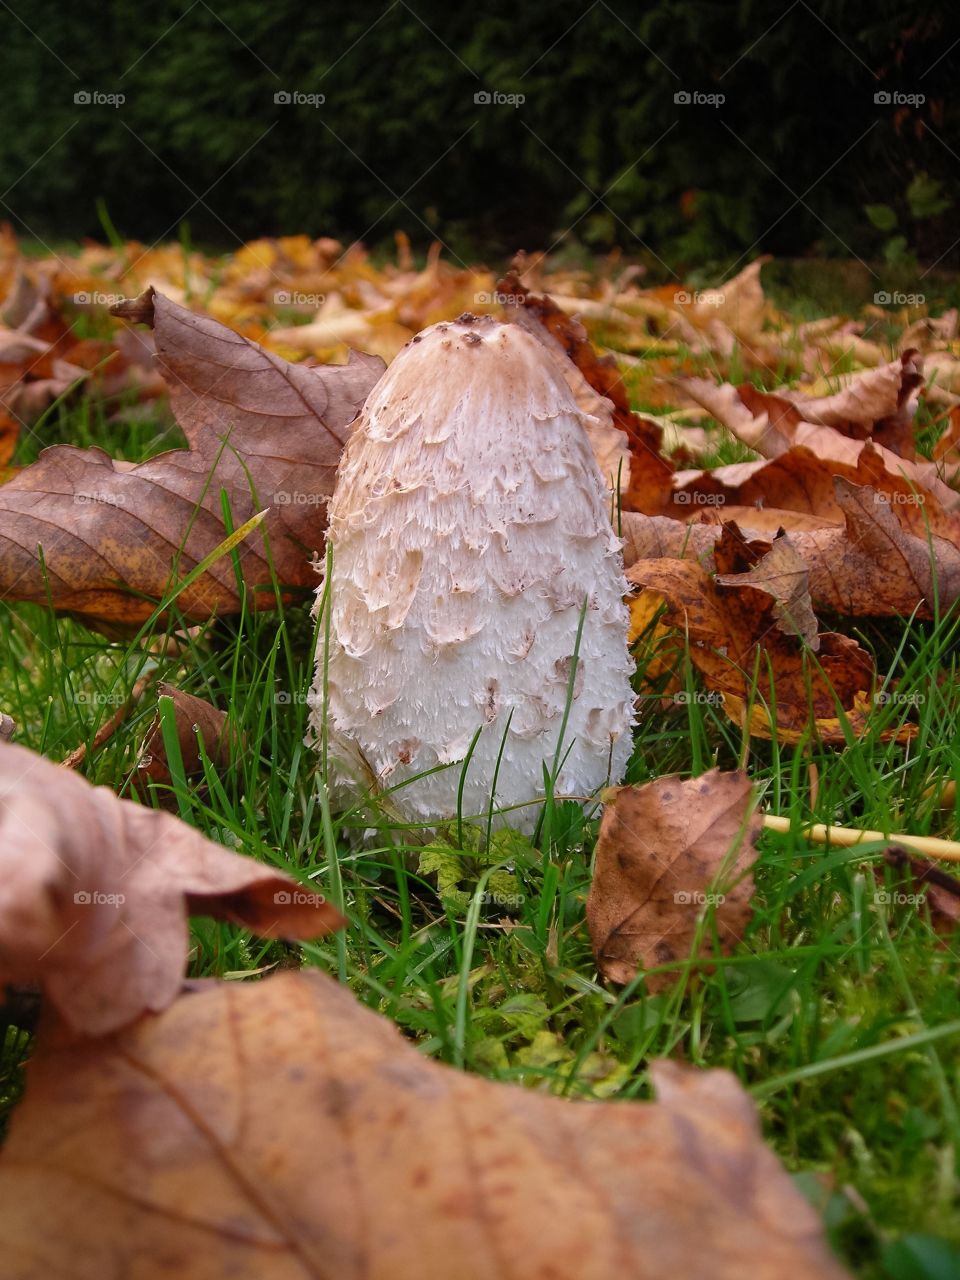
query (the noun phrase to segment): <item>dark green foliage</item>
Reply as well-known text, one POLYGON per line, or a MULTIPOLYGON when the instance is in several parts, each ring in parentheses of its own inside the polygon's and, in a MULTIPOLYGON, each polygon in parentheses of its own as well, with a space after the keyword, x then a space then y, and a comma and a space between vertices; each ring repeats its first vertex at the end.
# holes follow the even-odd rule
POLYGON ((662 0, 654 5, 587 3, 451 5, 434 0, 308 4, 279 0, 163 0, 148 7, 130 0, 13 0, 0 13, 0 211, 24 234, 66 237, 102 233, 95 205, 100 195, 121 233, 146 239, 168 237, 187 218, 196 239, 235 247, 238 240, 266 233, 333 234, 376 241, 402 226, 421 244, 440 234, 455 251, 547 247, 566 234, 597 249, 619 244, 632 254, 656 253, 662 275, 713 259, 730 265, 746 251, 937 258, 951 247, 960 179, 950 48, 959 34, 951 6, 936 2, 909 16, 899 3, 717 3, 662 0), (480 90, 526 95, 522 106, 474 104, 480 90), (326 95, 322 107, 274 103, 278 91, 326 95), (678 91, 726 95, 720 106, 675 103, 678 91), (925 95, 920 105, 876 104, 877 91, 925 95), (122 105, 73 102, 82 91, 126 95, 122 105), (866 207, 887 206, 877 226, 866 207), (931 198, 908 200, 910 184, 931 198))

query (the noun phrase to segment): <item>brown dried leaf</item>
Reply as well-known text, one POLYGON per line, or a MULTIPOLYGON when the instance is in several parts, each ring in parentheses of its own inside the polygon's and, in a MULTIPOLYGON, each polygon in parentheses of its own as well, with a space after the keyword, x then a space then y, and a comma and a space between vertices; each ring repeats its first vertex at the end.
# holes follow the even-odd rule
POLYGON ((153 1280, 175 1274, 183 1280, 321 1280, 502 1280, 515 1276, 571 1280, 660 1280, 667 1275, 694 1280, 844 1280, 823 1239, 820 1220, 761 1141, 755 1109, 733 1075, 656 1061, 650 1068, 659 1099, 651 1103, 601 1103, 558 1098, 472 1076, 429 1061, 387 1021, 359 1005, 347 990, 317 972, 287 973, 254 984, 216 983, 184 996, 167 1012, 100 1042, 65 1043, 43 1034, 0 1163, 0 1223, 7 1280, 101 1280, 108 1275, 153 1280), (56 1205, 57 1230, 50 1231, 50 1205, 56 1205))
MULTIPOLYGON (((834 504, 843 524, 808 518, 811 527, 790 528, 790 542, 807 569, 810 595, 815 609, 851 616, 933 616, 935 600, 944 609, 960 598, 960 519, 942 511, 930 496, 886 494, 837 476, 833 478, 834 504)), ((718 568, 713 550, 723 534, 720 522, 682 525, 672 520, 624 512, 621 517, 626 568, 641 559, 681 557, 699 562, 708 572, 718 568)), ((745 539, 762 539, 771 527, 760 519, 769 513, 717 504, 716 511, 726 516, 736 511, 737 520, 745 523, 741 531, 745 539)), ((783 526, 778 510, 772 527, 783 526)))
MULTIPOLYGON (((739 575, 729 575, 720 583, 698 562, 670 559, 638 561, 627 571, 628 580, 647 589, 632 605, 642 623, 650 619, 650 602, 643 597, 651 591, 668 606, 662 623, 687 636, 689 659, 699 672, 707 689, 722 697, 723 711, 754 734, 792 743, 812 734, 824 742, 842 745, 846 742, 844 719, 855 736, 866 730, 876 679, 872 658, 853 640, 830 632, 817 636, 817 652, 793 635, 785 634, 775 594, 777 587, 775 574, 761 587, 739 575)), ((913 731, 906 725, 898 734, 907 737, 913 731)), ((764 560, 758 566, 762 579, 764 560)))
POLYGON ((792 388, 782 389, 775 395, 790 402, 798 411, 798 417, 805 422, 833 427, 845 435, 860 439, 871 435, 875 442, 904 457, 915 457, 915 449, 913 425, 918 403, 919 390, 924 384, 923 358, 916 349, 907 348, 896 361, 862 372, 849 379, 840 390, 828 395, 814 397, 792 388))
POLYGON ((300 892, 298 883, 268 867, 224 849, 170 815, 122 799, 22 747, 0 743, 0 983, 40 982, 67 1024, 87 1034, 106 1034, 145 1012, 163 1009, 173 1001, 181 987, 188 946, 187 913, 204 914, 240 923, 266 937, 315 938, 343 924, 339 914, 318 895, 300 892))
MULTIPOLYGON (((763 822, 752 810, 752 785, 745 774, 713 770, 699 778, 686 780, 667 775, 645 785, 617 788, 606 806, 597 846, 594 877, 587 904, 587 920, 598 967, 605 977, 619 983, 629 983, 639 972, 687 959, 697 941, 704 906, 714 906, 716 931, 725 950, 733 947, 742 937, 750 915, 753 880, 748 871, 757 857, 754 847, 763 822)), ((644 977, 648 990, 661 991, 675 982, 675 973, 665 972, 644 977)))
MULTIPOLYGON (((172 699, 178 741, 185 774, 189 778, 202 773, 203 766, 199 743, 202 738, 204 752, 211 763, 222 769, 229 764, 233 740, 227 713, 214 707, 208 701, 185 692, 167 683, 160 683, 157 696, 172 699)), ((151 726, 142 746, 137 766, 137 780, 143 785, 153 783, 168 788, 172 781, 159 712, 151 726)), ((160 805, 176 805, 176 797, 168 792, 162 792, 157 795, 160 805)))
MULTIPOLYGON (((322 545, 327 501, 348 429, 383 366, 371 357, 355 358, 346 366, 311 368, 290 364, 208 317, 194 314, 151 290, 117 310, 135 319, 153 320, 159 366, 170 388, 172 407, 188 439, 190 449, 169 452, 133 467, 117 463, 100 450, 56 445, 0 489, 0 594, 9 599, 45 602, 50 592, 56 609, 76 613, 93 623, 137 625, 149 617, 159 599, 226 538, 221 491, 229 498, 233 528, 242 525, 264 505, 271 507, 264 524, 235 550, 253 605, 272 606, 271 574, 262 532, 269 533, 271 555, 281 584, 309 588, 317 582, 309 557, 322 545)), ((233 561, 223 556, 177 598, 184 616, 196 620, 241 608, 233 561)))
MULTIPOLYGON (((677 384, 684 393, 707 410, 732 433, 766 458, 784 460, 803 448, 835 473, 857 476, 864 450, 893 487, 930 493, 946 510, 960 510, 960 493, 946 485, 936 464, 900 456, 882 443, 884 431, 902 448, 908 448, 904 436, 905 424, 912 424, 917 402, 915 390, 922 373, 917 353, 910 352, 884 370, 869 370, 836 395, 810 401, 816 416, 836 418, 843 408, 852 413, 863 413, 867 407, 890 407, 890 417, 865 425, 846 419, 847 434, 833 426, 806 420, 803 416, 805 401, 792 392, 793 400, 779 394, 763 393, 748 385, 740 387, 693 378, 678 379, 677 384), (884 385, 857 393, 871 377, 884 385), (858 439, 851 438, 855 425, 863 428, 858 439), (880 439, 869 434, 876 428, 880 439)), ((777 506, 792 506, 773 492, 759 494, 777 506)), ((683 486, 685 477, 675 477, 674 484, 683 486)))
POLYGON ((754 587, 770 595, 778 628, 783 634, 801 636, 814 651, 818 646, 818 622, 813 612, 805 563, 786 534, 778 537, 771 543, 748 538, 734 522, 725 522, 720 539, 714 548, 714 557, 718 570, 715 580, 719 586, 754 587))

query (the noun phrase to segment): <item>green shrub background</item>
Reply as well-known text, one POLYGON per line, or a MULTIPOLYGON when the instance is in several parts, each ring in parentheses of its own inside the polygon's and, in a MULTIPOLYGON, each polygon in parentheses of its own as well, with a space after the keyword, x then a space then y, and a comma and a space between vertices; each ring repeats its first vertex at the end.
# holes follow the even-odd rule
POLYGON ((499 0, 471 7, 431 0, 305 4, 281 0, 180 0, 145 6, 132 0, 12 0, 0 13, 0 211, 22 234, 49 238, 104 234, 96 207, 100 197, 119 233, 147 240, 174 235, 185 218, 196 241, 229 247, 258 234, 302 232, 382 240, 401 226, 422 246, 438 234, 458 253, 550 247, 561 235, 600 250, 617 244, 666 270, 747 253, 909 256, 954 265, 960 170, 953 43, 960 35, 953 6, 933 3, 908 14, 901 4, 671 3, 524 4, 499 0), (273 95, 280 90, 325 94, 323 107, 277 105, 273 95), (522 106, 475 105, 474 94, 482 89, 526 96, 522 106), (675 104, 679 90, 725 94, 722 107, 675 104), (125 94, 123 106, 74 104, 80 90, 125 94), (875 92, 923 93, 920 106, 878 106, 875 92))

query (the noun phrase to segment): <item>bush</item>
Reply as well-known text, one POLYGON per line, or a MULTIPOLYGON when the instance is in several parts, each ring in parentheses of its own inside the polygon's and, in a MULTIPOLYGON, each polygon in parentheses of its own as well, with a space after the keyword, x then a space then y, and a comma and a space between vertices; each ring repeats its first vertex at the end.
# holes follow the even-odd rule
POLYGON ((401 226, 421 244, 438 235, 459 252, 537 248, 571 240, 647 255, 665 276, 690 264, 766 251, 869 256, 918 253, 932 260, 951 248, 960 183, 952 141, 958 112, 947 86, 953 10, 936 3, 909 20, 892 0, 789 7, 767 0, 739 4, 685 2, 533 5, 493 0, 480 11, 432 1, 308 5, 282 0, 219 0, 215 3, 104 1, 12 0, 0 53, 0 189, 7 214, 22 233, 48 237, 101 235, 97 196, 122 234, 149 240, 172 235, 185 218, 197 240, 232 246, 255 235, 301 231, 377 240, 401 226), (474 100, 482 92, 525 96, 522 105, 474 100), (876 93, 923 95, 924 102, 875 103, 876 93), (325 96, 324 105, 274 100, 281 93, 325 96), (724 96, 722 105, 674 100, 682 94, 724 96), (930 198, 907 200, 911 184, 930 198))

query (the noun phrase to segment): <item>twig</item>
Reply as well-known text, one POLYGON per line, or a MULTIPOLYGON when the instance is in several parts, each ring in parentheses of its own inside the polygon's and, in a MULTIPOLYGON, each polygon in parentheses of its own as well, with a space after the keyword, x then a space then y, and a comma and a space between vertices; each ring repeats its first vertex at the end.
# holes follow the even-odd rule
MULTIPOLYGON (((128 698, 101 726, 95 735, 90 746, 93 751, 97 751, 110 736, 117 730, 131 710, 139 701, 148 685, 156 678, 158 671, 154 669, 139 678, 135 683, 128 698)), ((71 769, 79 767, 86 759, 88 752, 88 743, 82 743, 61 762, 62 766, 71 769)))
MULTIPOLYGON (((811 842, 847 847, 870 841, 893 844, 946 861, 960 862, 960 842, 935 837, 883 832, 871 830, 814 824, 799 829, 798 835, 811 842)), ((788 834, 793 828, 789 819, 776 815, 763 816, 763 825, 768 829, 788 834)))

